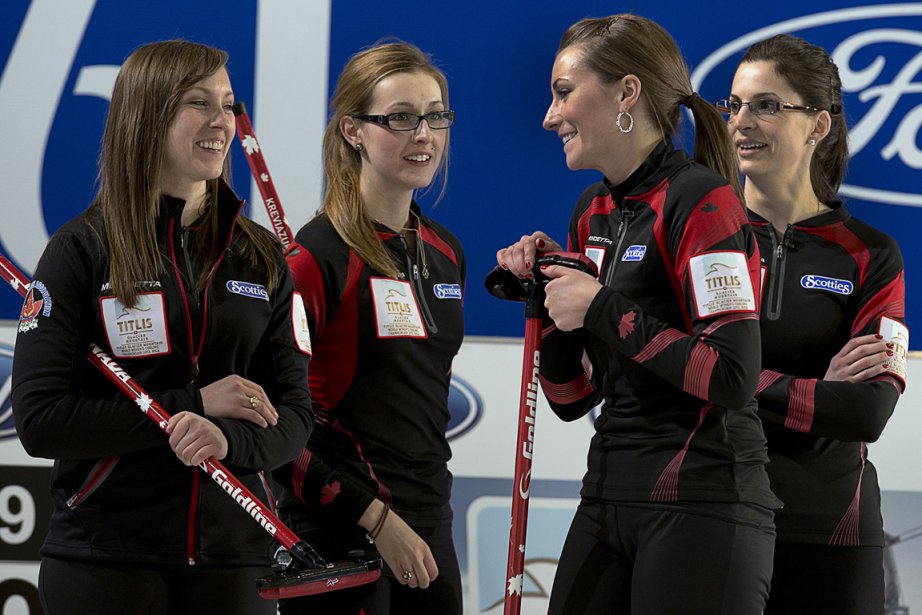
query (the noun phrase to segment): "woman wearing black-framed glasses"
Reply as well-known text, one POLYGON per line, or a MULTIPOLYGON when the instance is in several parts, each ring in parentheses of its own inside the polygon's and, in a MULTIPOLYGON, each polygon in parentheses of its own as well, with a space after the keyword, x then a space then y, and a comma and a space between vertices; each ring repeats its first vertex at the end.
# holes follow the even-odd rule
POLYGON ((313 345, 309 385, 319 418, 316 432, 299 458, 275 474, 287 488, 281 506, 292 527, 330 560, 343 559, 356 549, 377 551, 387 566, 377 583, 279 602, 282 615, 362 612, 368 615, 419 613, 462 615, 462 585, 452 535, 450 452, 446 434, 452 361, 462 342, 465 256, 453 234, 424 213, 414 199, 416 192, 428 189, 446 170, 450 130, 456 114, 449 109, 447 78, 418 47, 398 42, 377 45, 353 55, 341 72, 331 103, 332 114, 323 139, 325 194, 320 212, 297 232, 298 249, 288 257, 297 289, 303 294, 313 345))
POLYGON ((905 385, 905 367, 908 332, 904 323, 904 291, 902 257, 893 239, 852 217, 836 194, 844 176, 847 157, 847 135, 838 70, 824 50, 794 36, 780 35, 750 47, 736 70, 729 99, 716 104, 728 116, 728 126, 745 180, 744 195, 762 256, 763 272, 761 324, 763 369, 757 396, 769 447, 771 486, 785 505, 776 515, 777 534, 773 578, 765 615, 833 613, 837 615, 882 615, 884 595, 882 556, 883 534, 877 476, 864 443, 876 440, 886 424, 905 385))

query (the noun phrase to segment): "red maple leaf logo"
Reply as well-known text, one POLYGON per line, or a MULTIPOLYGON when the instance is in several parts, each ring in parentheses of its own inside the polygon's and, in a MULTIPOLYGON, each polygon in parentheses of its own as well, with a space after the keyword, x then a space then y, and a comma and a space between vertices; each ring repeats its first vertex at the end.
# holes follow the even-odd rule
POLYGON ((321 492, 320 505, 327 505, 333 502, 341 490, 341 485, 339 481, 335 481, 330 484, 322 487, 321 492))
POLYGON ((634 322, 636 312, 630 311, 622 316, 618 325, 618 331, 621 338, 624 339, 635 330, 634 322))

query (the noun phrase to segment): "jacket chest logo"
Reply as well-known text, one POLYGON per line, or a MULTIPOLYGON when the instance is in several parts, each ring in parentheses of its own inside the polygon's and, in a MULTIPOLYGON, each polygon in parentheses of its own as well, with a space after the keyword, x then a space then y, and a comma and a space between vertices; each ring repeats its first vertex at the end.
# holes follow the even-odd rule
POLYGON ((854 285, 850 281, 823 276, 808 274, 801 278, 800 283, 803 288, 821 290, 843 295, 850 295, 854 290, 854 285))
POLYGON ((247 297, 269 301, 269 296, 265 286, 259 284, 234 280, 229 280, 226 284, 226 288, 231 293, 247 297))

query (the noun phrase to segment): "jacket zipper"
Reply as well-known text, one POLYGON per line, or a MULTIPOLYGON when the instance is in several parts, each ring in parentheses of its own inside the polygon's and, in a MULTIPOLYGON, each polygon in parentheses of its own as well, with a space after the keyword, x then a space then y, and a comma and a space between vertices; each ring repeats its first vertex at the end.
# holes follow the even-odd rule
POLYGON ((610 260, 610 267, 606 274, 604 286, 610 287, 613 279, 613 275, 618 263, 624 238, 626 236, 626 232, 631 220, 634 216, 634 210, 624 209, 624 199, 621 199, 618 209, 619 214, 621 219, 619 223, 617 234, 617 244, 613 256, 615 257, 610 260))
POLYGON ((778 240, 773 226, 769 225, 770 234, 772 241, 774 264, 771 273, 769 291, 767 316, 768 320, 777 320, 781 317, 781 312, 785 263, 786 248, 791 247, 790 236, 792 228, 791 224, 787 226, 780 242, 778 240))
MULTIPOLYGON (((199 374, 199 359, 204 343, 207 326, 208 296, 213 277, 219 265, 223 260, 228 250, 222 250, 208 274, 205 282, 203 298, 200 311, 201 316, 201 331, 197 349, 194 344, 191 312, 189 304, 191 294, 196 306, 199 306, 194 290, 194 279, 192 275, 187 243, 188 229, 184 229, 180 235, 180 246, 183 251, 192 292, 186 289, 180 273, 172 240, 174 236, 175 218, 170 221, 171 253, 171 259, 177 280, 181 288, 188 332, 191 380, 194 384, 199 374)), ((187 559, 190 566, 195 566, 196 520, 200 483, 200 474, 197 468, 192 468, 193 475, 188 522, 187 545, 187 559)), ((233 234, 232 226, 229 237, 233 234)))
POLYGON ((82 502, 99 488, 110 474, 119 460, 119 456, 114 456, 99 460, 91 470, 86 480, 79 490, 70 497, 66 503, 68 508, 72 510, 79 506, 82 502))
MULTIPOLYGON (((425 322, 428 330, 434 334, 438 333, 438 329, 427 303, 420 276, 419 269, 417 265, 410 256, 409 247, 403 235, 398 233, 403 249, 407 266, 411 274, 411 280, 418 300, 422 309, 425 322)), ((421 248, 422 238, 417 235, 417 255, 419 255, 421 248)))

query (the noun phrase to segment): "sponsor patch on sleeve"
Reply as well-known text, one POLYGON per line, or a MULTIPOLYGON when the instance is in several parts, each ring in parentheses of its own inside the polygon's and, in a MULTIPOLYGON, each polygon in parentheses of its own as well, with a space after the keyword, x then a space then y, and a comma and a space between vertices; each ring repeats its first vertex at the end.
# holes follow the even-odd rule
POLYGON ((302 296, 300 292, 295 291, 292 295, 292 307, 291 314, 294 340, 297 346, 302 353, 312 356, 312 348, 310 334, 306 312, 302 296))
POLYGON ((706 318, 728 313, 741 312, 755 312, 757 305, 750 277, 746 255, 741 252, 712 252, 693 257, 689 261, 689 272, 698 318, 706 318))
POLYGON ((890 358, 887 365, 887 371, 905 382, 909 344, 909 330, 904 324, 900 322, 887 317, 882 317, 879 326, 879 333, 885 342, 892 344, 892 350, 893 354, 890 358))
POLYGON ((118 358, 153 357, 167 354, 171 351, 166 320, 164 296, 162 292, 138 293, 136 305, 130 308, 125 306, 115 297, 104 297, 100 299, 100 309, 112 356, 118 358))

